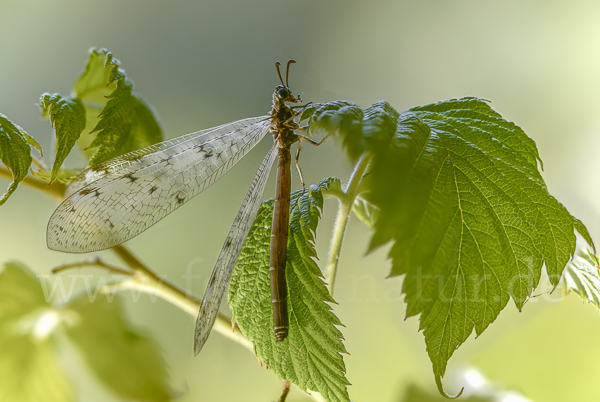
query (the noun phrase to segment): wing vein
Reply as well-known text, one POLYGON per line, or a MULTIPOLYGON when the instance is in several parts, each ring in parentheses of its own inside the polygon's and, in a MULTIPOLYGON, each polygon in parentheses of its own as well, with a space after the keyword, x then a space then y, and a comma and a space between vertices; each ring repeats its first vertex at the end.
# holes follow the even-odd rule
POLYGON ((80 175, 72 190, 50 218, 47 233, 48 247, 55 250, 76 253, 102 250, 125 242, 148 228, 198 194, 219 179, 262 139, 269 129, 269 119, 263 116, 239 121, 184 136, 132 152, 108 163, 89 168, 80 175))

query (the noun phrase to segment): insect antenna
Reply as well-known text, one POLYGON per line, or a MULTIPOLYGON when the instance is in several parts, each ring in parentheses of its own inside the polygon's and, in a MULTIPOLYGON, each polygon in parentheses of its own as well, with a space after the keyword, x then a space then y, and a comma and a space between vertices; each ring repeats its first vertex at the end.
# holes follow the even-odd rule
POLYGON ((296 63, 296 61, 292 59, 290 59, 287 64, 286 71, 286 85, 285 83, 286 88, 289 88, 288 80, 289 78, 289 73, 290 65, 294 63, 296 63))
MULTIPOLYGON (((275 63, 278 75, 280 79, 281 84, 285 87, 287 86, 285 85, 280 71, 280 67, 281 63, 278 61, 275 63)), ((289 61, 288 63, 288 70, 289 68, 289 61)))

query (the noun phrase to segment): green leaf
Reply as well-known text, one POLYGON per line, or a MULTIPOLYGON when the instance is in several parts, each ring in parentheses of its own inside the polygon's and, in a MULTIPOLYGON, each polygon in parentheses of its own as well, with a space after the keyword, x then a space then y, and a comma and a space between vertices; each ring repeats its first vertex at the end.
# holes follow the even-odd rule
POLYGON ((88 160, 96 153, 97 149, 90 147, 92 143, 96 137, 96 133, 92 133, 93 129, 96 127, 100 120, 99 116, 102 110, 102 107, 96 107, 89 104, 85 104, 86 116, 86 121, 87 123, 83 133, 77 141, 77 144, 83 154, 88 160))
POLYGON ((347 389, 349 383, 345 376, 345 368, 342 353, 347 353, 342 342, 342 334, 337 328, 341 323, 331 310, 330 304, 335 302, 328 292, 321 273, 315 261, 314 237, 323 201, 322 190, 339 185, 339 179, 324 179, 318 186, 312 186, 305 192, 299 191, 292 193, 292 200, 286 271, 290 328, 288 337, 283 342, 276 342, 274 337, 269 272, 269 244, 272 220, 273 200, 265 201, 261 207, 236 264, 229 287, 229 302, 233 312, 233 319, 244 333, 254 344, 255 352, 262 362, 278 376, 291 381, 302 389, 320 392, 327 401, 349 401, 347 389))
POLYGON ((343 145, 346 149, 350 158, 354 160, 366 151, 371 151, 376 148, 387 147, 394 136, 399 113, 385 101, 378 102, 363 110, 348 101, 334 101, 323 104, 315 104, 305 110, 300 120, 309 119, 308 124, 312 132, 320 132, 324 135, 335 132, 341 137, 343 145))
POLYGON ((92 132, 97 132, 97 137, 90 143, 90 148, 99 148, 88 163, 92 166, 112 158, 156 143, 162 141, 162 131, 154 112, 144 100, 138 96, 132 94, 132 87, 119 85, 113 93, 99 116, 100 120, 92 132))
POLYGON ((133 91, 134 84, 120 67, 120 62, 107 49, 91 49, 89 59, 85 69, 74 86, 74 94, 85 104, 87 125, 78 143, 84 150, 85 154, 90 158, 89 165, 95 165, 109 159, 140 148, 162 141, 163 137, 163 131, 156 114, 152 107, 138 94, 133 91))
MULTIPOLYGON (((89 148, 98 148, 88 164, 92 166, 117 156, 161 141, 163 136, 161 127, 155 112, 141 97, 133 92, 133 82, 128 79, 125 73, 120 67, 120 62, 108 51, 105 55, 104 67, 110 71, 107 84, 116 84, 116 88, 108 97, 107 102, 99 115, 100 120, 92 131, 96 135, 89 148)), ((94 80, 100 80, 94 75, 94 80)))
POLYGON ((169 401, 172 397, 172 392, 169 386, 165 364, 157 345, 149 338, 133 328, 127 323, 120 298, 109 299, 109 295, 100 294, 92 303, 88 297, 80 297, 69 304, 66 309, 74 315, 73 321, 78 324, 67 329, 66 334, 80 350, 88 365, 101 381, 122 397, 142 401, 169 401))
POLYGON ((64 97, 58 93, 53 94, 45 93, 40 97, 40 107, 43 111, 44 117, 49 117, 55 132, 57 143, 56 153, 52 169, 51 182, 55 180, 64 161, 80 136, 86 125, 86 112, 83 104, 78 98, 64 97))
POLYGON ((576 218, 572 216, 573 221, 575 229, 593 249, 596 253, 596 249, 592 238, 587 228, 583 223, 583 222, 576 218))
POLYGON ((579 295, 583 301, 591 303, 600 309, 600 278, 599 274, 600 264, 597 257, 588 250, 582 248, 578 248, 576 253, 563 272, 564 285, 566 292, 573 292, 579 295))
POLYGON ((15 262, 6 263, 0 273, 0 307, 0 326, 8 325, 12 325, 23 317, 34 312, 39 309, 47 307, 47 303, 40 286, 40 282, 33 275, 24 265, 15 262))
POLYGON ((13 262, 5 265, 0 275, 0 351, 0 402, 66 402, 74 400, 73 390, 60 364, 56 347, 50 335, 58 318, 57 312, 49 306, 45 299, 38 279, 23 265, 13 262))
POLYGON ((11 172, 13 176, 13 181, 6 192, 0 199, 0 205, 4 204, 10 196, 17 189, 18 185, 28 174, 28 170, 32 163, 31 150, 30 146, 34 146, 42 154, 41 146, 20 127, 12 122, 4 115, 0 113, 0 160, 11 172))
POLYGON ((300 120, 309 119, 308 124, 311 132, 326 135, 334 133, 342 134, 342 142, 348 153, 351 159, 355 159, 363 153, 365 145, 362 130, 363 111, 359 107, 352 103, 347 101, 334 101, 323 104, 314 104, 304 110, 300 120))
POLYGON ((538 283, 544 263, 552 283, 556 286, 564 268, 575 250, 574 220, 566 209, 549 194, 538 170, 539 156, 534 142, 516 125, 505 120, 484 101, 474 98, 461 98, 410 109, 400 115, 393 140, 389 147, 374 147, 368 200, 381 210, 371 243, 371 249, 391 240, 395 241, 389 255, 393 263, 391 276, 406 274, 403 286, 407 304, 407 316, 420 315, 420 328, 423 332, 437 382, 444 375, 448 359, 474 330, 478 336, 494 321, 511 297, 520 310, 538 283))
POLYGON ((362 125, 362 133, 363 139, 362 143, 364 150, 384 150, 388 148, 390 143, 393 139, 396 132, 398 118, 400 114, 388 103, 383 100, 372 105, 365 109, 362 125))
POLYGON ((84 71, 78 79, 74 86, 73 91, 76 97, 85 102, 89 102, 102 106, 107 102, 106 98, 116 89, 117 85, 115 81, 110 79, 113 70, 118 70, 120 62, 113 60, 112 54, 106 49, 102 48, 100 49, 92 48, 89 52, 89 59, 84 71))

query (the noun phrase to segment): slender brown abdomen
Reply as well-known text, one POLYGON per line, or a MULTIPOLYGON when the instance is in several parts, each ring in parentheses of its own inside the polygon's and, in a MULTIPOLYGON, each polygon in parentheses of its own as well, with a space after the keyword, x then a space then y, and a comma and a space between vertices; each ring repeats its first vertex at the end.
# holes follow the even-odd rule
POLYGON ((270 277, 272 297, 272 302, 274 318, 274 327, 275 337, 278 342, 282 341, 288 335, 289 325, 287 305, 287 289, 285 271, 287 256, 291 186, 291 158, 290 145, 279 148, 277 175, 277 186, 274 206, 271 237, 270 242, 270 277))

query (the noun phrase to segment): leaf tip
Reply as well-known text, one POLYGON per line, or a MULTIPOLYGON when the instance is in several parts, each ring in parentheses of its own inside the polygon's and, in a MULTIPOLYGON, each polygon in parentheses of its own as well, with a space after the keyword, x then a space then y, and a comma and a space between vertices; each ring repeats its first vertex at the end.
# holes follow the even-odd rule
POLYGON ((437 374, 435 376, 435 380, 439 393, 444 397, 448 399, 455 399, 459 398, 462 394, 464 390, 464 387, 462 387, 458 394, 454 395, 450 395, 445 392, 441 381, 441 376, 437 374))

